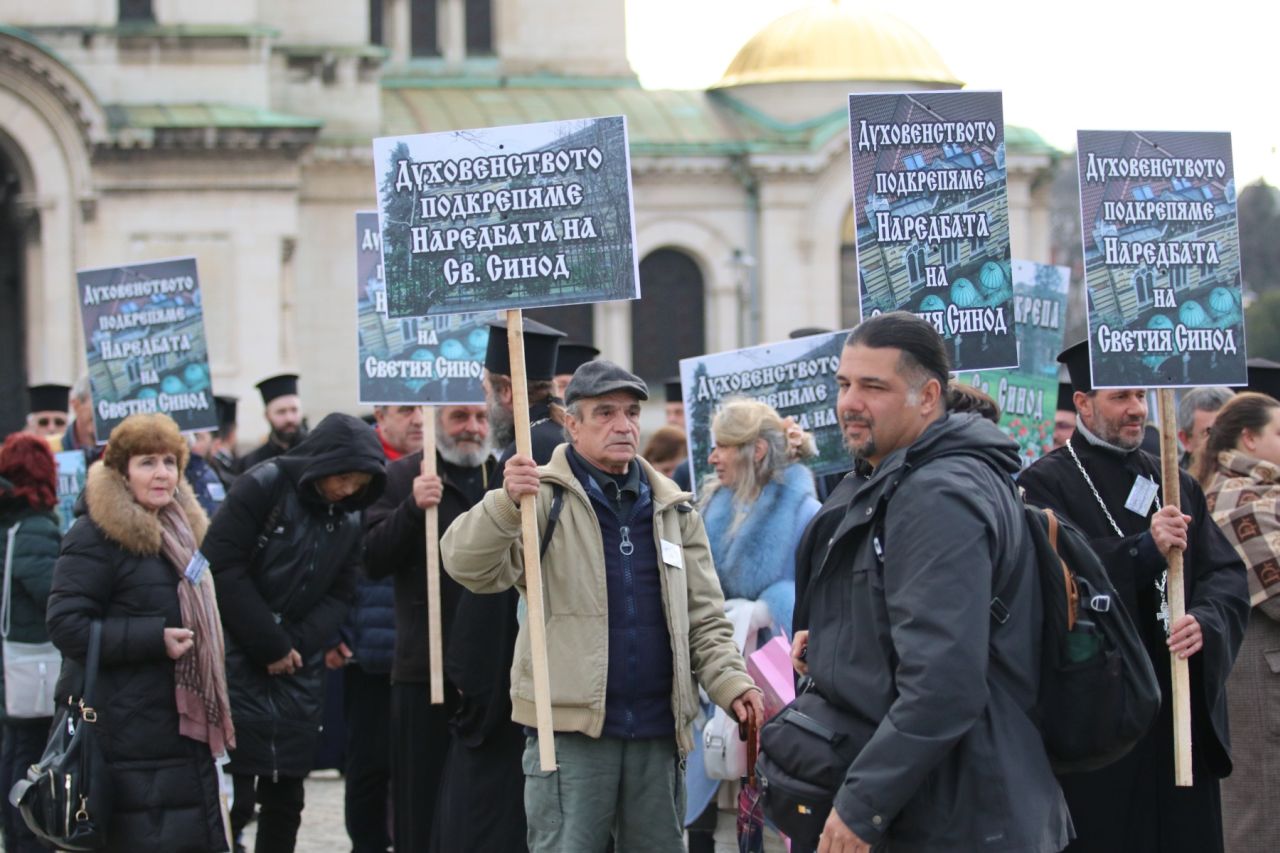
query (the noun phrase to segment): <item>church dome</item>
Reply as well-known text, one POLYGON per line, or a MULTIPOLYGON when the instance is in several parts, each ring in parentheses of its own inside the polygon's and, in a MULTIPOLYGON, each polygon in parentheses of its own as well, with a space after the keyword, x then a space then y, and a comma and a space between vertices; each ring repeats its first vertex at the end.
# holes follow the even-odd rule
POLYGON ((948 88, 961 85, 929 42, 913 28, 885 12, 853 9, 852 4, 833 0, 813 4, 777 19, 753 36, 737 53, 715 88, 755 84, 834 81, 903 82, 937 84, 948 88))

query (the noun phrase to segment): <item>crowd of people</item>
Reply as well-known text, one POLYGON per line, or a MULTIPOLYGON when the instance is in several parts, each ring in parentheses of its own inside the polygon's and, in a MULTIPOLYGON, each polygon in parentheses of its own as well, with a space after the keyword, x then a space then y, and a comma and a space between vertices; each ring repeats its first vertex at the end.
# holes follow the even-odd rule
MULTIPOLYGON (((946 346, 931 325, 911 314, 886 313, 859 324, 841 350, 834 406, 849 453, 847 475, 813 478, 814 437, 761 401, 726 399, 711 421, 710 473, 691 494, 679 380, 666 384, 665 424, 640 443, 648 383, 549 326, 525 322, 526 395, 515 394, 505 326, 493 325, 484 361, 486 405, 376 406, 372 421, 334 412, 309 428, 294 374, 259 383, 269 434, 263 445, 238 455, 236 400, 219 397, 219 429, 185 436, 165 414, 129 416, 97 445, 89 385, 33 387, 26 429, 0 445, 0 539, 5 640, 54 644, 63 657, 55 701, 80 695, 92 625, 101 629, 95 724, 113 783, 108 850, 240 851, 252 821, 257 853, 290 853, 305 815, 305 779, 317 766, 323 736, 341 732, 345 824, 351 851, 713 851, 735 832, 740 784, 714 773, 706 733, 765 722, 765 703, 746 660, 775 637, 786 637, 799 686, 835 708, 856 748, 815 838, 793 838, 792 851, 1252 852, 1274 849, 1280 818, 1266 795, 1280 780, 1280 365, 1251 364, 1249 391, 1204 387, 1183 392, 1175 425, 1184 450, 1180 506, 1155 498, 1162 466, 1144 447, 1150 411, 1145 389, 1092 389, 1086 344, 1067 348, 1050 452, 1026 468, 990 397, 951 378, 946 346), (1099 769, 1056 774, 1041 737, 1042 594, 1021 502, 1052 509, 1086 536, 1138 632, 1164 698, 1153 723, 1127 754, 1099 769), (520 507, 529 498, 537 510, 556 769, 542 767, 520 507), (1189 661, 1194 785, 1175 786, 1172 656, 1189 661), (429 640, 427 511, 437 514, 444 672, 433 674, 429 640), (56 451, 81 451, 89 468, 68 532, 59 522, 56 451), (1174 551, 1184 556, 1186 614, 1172 619, 1165 566, 1174 551), (527 397, 531 452, 515 448, 516 399, 527 397), (444 704, 432 704, 432 675, 444 678, 444 704), (434 434, 435 466, 423 462, 426 430, 434 434)), ((6 792, 41 759, 52 719, 8 714, 2 718, 0 784, 6 792)), ((4 850, 41 850, 20 812, 3 806, 4 850)))

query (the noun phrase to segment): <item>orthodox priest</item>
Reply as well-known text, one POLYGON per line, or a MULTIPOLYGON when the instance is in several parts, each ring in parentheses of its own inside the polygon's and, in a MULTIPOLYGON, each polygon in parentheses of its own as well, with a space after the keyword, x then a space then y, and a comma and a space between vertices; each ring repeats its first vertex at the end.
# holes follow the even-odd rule
MULTIPOLYGON (((498 594, 478 594, 460 589, 445 649, 444 670, 449 683, 457 687, 460 697, 457 710, 450 723, 452 736, 440 783, 430 848, 431 853, 521 853, 527 849, 521 760, 525 742, 523 728, 511 721, 510 674, 516 637, 519 594, 513 589, 498 594)), ((540 464, 548 462, 555 448, 563 442, 563 409, 552 385, 559 345, 564 332, 526 318, 523 333, 533 459, 540 464)), ((501 488, 502 466, 515 452, 514 399, 506 321, 491 322, 485 361, 484 381, 491 440, 502 452, 489 488, 501 488)))
POLYGON ((1249 607, 1244 567, 1209 515, 1201 487, 1185 472, 1180 472, 1181 508, 1160 505, 1161 468, 1159 459, 1140 449, 1148 409, 1145 389, 1092 389, 1086 341, 1059 354, 1070 375, 1078 419, 1070 440, 1028 468, 1018 479, 1028 502, 1053 509, 1076 524, 1089 537, 1138 628, 1160 681, 1165 702, 1150 730, 1126 756, 1102 770, 1059 777, 1078 834, 1067 853, 1213 853, 1224 850, 1218 781, 1231 771, 1225 684, 1243 635, 1249 607), (1175 787, 1170 652, 1189 660, 1194 786, 1175 787), (1187 613, 1174 623, 1170 621, 1166 583, 1167 554, 1174 548, 1183 550, 1187 613))

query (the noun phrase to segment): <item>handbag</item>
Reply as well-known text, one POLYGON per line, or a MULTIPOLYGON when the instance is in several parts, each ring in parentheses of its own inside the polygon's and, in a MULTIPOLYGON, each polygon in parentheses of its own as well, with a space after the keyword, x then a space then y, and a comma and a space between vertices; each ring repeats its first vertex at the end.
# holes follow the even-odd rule
POLYGON ((112 810, 110 772, 97 741, 98 716, 92 704, 100 657, 102 623, 95 619, 91 624, 83 688, 80 699, 59 707, 44 753, 39 762, 28 769, 26 778, 16 783, 9 794, 10 803, 19 809, 26 824, 37 838, 56 849, 77 853, 101 849, 106 846, 112 810))
POLYGON ((61 665, 61 655, 52 642, 28 643, 10 640, 12 592, 12 566, 16 535, 20 526, 20 522, 9 528, 4 569, 3 604, 0 610, 0 635, 2 639, 3 669, 5 692, 5 711, 9 717, 17 719, 47 718, 53 715, 56 678, 61 665))
POLYGON ((809 684, 794 700, 768 722, 760 730, 760 751, 756 768, 766 817, 796 844, 815 846, 849 767, 874 733, 875 727, 868 722, 830 703, 809 684))
MULTIPOLYGON (((704 770, 709 779, 736 781, 747 774, 748 765, 746 744, 741 736, 738 721, 718 705, 702 731, 702 743, 704 750, 704 770)), ((726 615, 733 627, 735 644, 740 653, 747 646, 752 603, 737 599, 731 599, 726 604, 726 615)))

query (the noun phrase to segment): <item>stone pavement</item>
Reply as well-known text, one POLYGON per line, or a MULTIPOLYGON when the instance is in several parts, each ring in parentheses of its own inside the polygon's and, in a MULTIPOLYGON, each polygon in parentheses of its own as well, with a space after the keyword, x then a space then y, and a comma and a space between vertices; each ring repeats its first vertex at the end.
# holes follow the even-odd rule
MULTIPOLYGON (((351 847, 345 831, 343 808, 344 782, 335 771, 321 771, 311 775, 305 782, 305 805, 295 853, 348 853, 351 847)), ((253 852, 253 835, 257 823, 251 823, 247 829, 243 840, 246 850, 253 852)))

